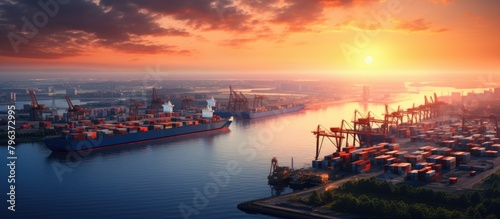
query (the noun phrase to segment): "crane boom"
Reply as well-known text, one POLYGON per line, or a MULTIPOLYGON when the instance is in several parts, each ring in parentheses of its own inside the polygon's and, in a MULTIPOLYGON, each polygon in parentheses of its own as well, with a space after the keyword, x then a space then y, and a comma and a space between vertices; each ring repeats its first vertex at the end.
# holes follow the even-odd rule
POLYGON ((154 87, 153 86, 152 95, 152 99, 154 100, 158 99, 157 94, 156 88, 154 87))
POLYGON ((39 104, 38 103, 35 95, 33 90, 29 90, 29 94, 31 99, 32 105, 34 108, 38 108, 39 104))
POLYGON ((73 110, 74 108, 74 107, 68 95, 65 95, 65 98, 67 102, 69 108, 67 109, 69 110, 73 110))

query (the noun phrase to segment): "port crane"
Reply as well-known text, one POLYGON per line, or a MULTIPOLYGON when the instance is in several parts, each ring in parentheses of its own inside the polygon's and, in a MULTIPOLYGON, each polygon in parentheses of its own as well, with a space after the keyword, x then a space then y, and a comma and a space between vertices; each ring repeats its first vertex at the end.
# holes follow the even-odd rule
POLYGON ((397 110, 395 110, 391 109, 386 103, 385 108, 384 120, 385 120, 383 127, 384 130, 383 131, 386 136, 388 136, 389 131, 389 127, 392 125, 395 125, 396 129, 400 126, 399 125, 403 122, 403 116, 404 118, 403 112, 400 108, 400 106, 398 106, 397 110), (389 110, 390 108, 392 111, 391 113, 389 110))
MULTIPOLYGON (((425 96, 425 104, 418 106, 413 105, 411 108, 404 110, 398 106, 397 110, 391 110, 387 104, 385 107, 384 119, 379 119, 376 115, 369 112, 367 116, 363 116, 358 110, 354 110, 354 118, 351 124, 343 119, 339 127, 332 127, 328 129, 320 125, 312 132, 316 137, 316 152, 315 159, 317 160, 323 145, 325 138, 329 140, 335 147, 337 152, 340 152, 344 139, 346 146, 366 145, 373 145, 385 141, 389 135, 389 127, 392 125, 398 126, 406 122, 411 124, 420 122, 421 120, 438 117, 443 112, 443 108, 448 105, 444 102, 438 101, 436 93, 434 97, 430 97, 430 102, 425 96)), ((498 131, 496 116, 479 116, 467 115, 463 117, 463 123, 462 127, 466 127, 465 123, 472 119, 484 121, 489 121, 498 131)))
POLYGON ((264 106, 263 101, 265 98, 265 96, 261 95, 254 95, 254 99, 253 106, 255 108, 264 106))
POLYGON ((29 95, 31 99, 30 119, 32 121, 39 121, 43 120, 43 110, 47 108, 46 107, 45 104, 39 104, 36 98, 35 93, 33 90, 29 90, 29 95))
POLYGON ((372 145, 379 142, 373 140, 378 138, 380 141, 384 141, 388 134, 388 128, 387 130, 388 123, 388 119, 380 119, 374 116, 369 111, 367 116, 362 115, 358 110, 354 110, 354 119, 352 122, 353 126, 345 120, 342 120, 340 127, 331 127, 329 130, 320 125, 318 125, 316 130, 311 132, 316 136, 316 154, 315 159, 317 160, 319 155, 325 138, 329 140, 335 147, 337 152, 341 151, 343 141, 345 138, 345 145, 348 146, 351 138, 352 142, 351 146, 361 145, 363 144, 372 145))
POLYGON ((492 125, 496 132, 495 136, 498 137, 498 125, 497 116, 495 115, 484 116, 476 115, 464 115, 466 114, 462 115, 462 133, 466 133, 468 126, 472 126, 472 127, 480 130, 484 130, 486 128, 484 123, 488 123, 492 125))
POLYGON ((233 90, 232 86, 230 86, 230 95, 228 105, 228 110, 231 111, 243 111, 248 110, 248 100, 240 91, 240 94, 233 90))
POLYGON ((419 120, 420 111, 418 107, 415 107, 415 106, 414 102, 411 108, 407 108, 405 112, 406 118, 408 123, 412 124, 417 123, 421 120, 419 120))
POLYGON ((316 135, 316 149, 315 160, 318 160, 319 155, 321 151, 324 140, 327 139, 336 147, 336 151, 339 152, 341 149, 342 140, 345 138, 341 130, 343 128, 330 128, 330 130, 328 130, 322 126, 318 125, 316 130, 312 131, 313 134, 316 135))
POLYGON ((65 98, 68 105, 67 118, 67 122, 81 120, 85 117, 85 109, 79 105, 73 105, 73 104, 68 95, 65 95, 65 98))
POLYGON ((382 140, 387 137, 387 133, 383 132, 383 133, 379 132, 384 125, 386 121, 382 119, 377 118, 369 111, 367 116, 363 116, 358 110, 355 110, 353 123, 354 125, 354 129, 352 132, 348 130, 347 131, 348 134, 352 134, 357 137, 360 142, 366 141, 365 143, 371 146, 374 144, 372 136, 379 136, 382 140), (367 139, 362 139, 363 136, 367 139))
POLYGON ((142 102, 137 102, 131 99, 130 99, 129 116, 138 116, 139 114, 139 107, 143 106, 142 102))
POLYGON ((403 116, 404 115, 403 119, 407 119, 406 120, 407 123, 412 124, 420 122, 420 121, 438 117, 442 114, 443 109, 442 109, 445 104, 446 106, 446 103, 439 101, 437 96, 435 92, 433 96, 431 96, 428 100, 427 96, 423 96, 425 101, 423 105, 415 106, 415 104, 413 104, 411 108, 409 108, 404 111, 402 111, 403 116))
POLYGON ((443 110, 442 107, 447 104, 446 103, 441 101, 440 102, 436 93, 434 93, 434 100, 431 96, 431 103, 429 104, 430 110, 430 118, 435 118, 440 116, 443 110))
MULTIPOLYGON (((478 115, 465 108, 465 106, 462 106, 462 112, 458 114, 452 114, 452 116, 460 117, 462 120, 462 133, 469 131, 469 126, 473 129, 480 130, 480 132, 482 132, 487 128, 487 124, 489 124, 493 127, 496 132, 498 132, 498 125, 497 116, 493 114, 489 115, 478 115)), ((498 137, 498 133, 496 133, 495 136, 498 137)))
POLYGON ((152 92, 152 96, 150 108, 154 113, 157 113, 162 107, 162 103, 163 105, 166 101, 165 99, 158 97, 156 88, 153 87, 152 92))
POLYGON ((185 96, 182 98, 181 109, 186 110, 187 110, 194 101, 194 97, 189 96, 185 96))

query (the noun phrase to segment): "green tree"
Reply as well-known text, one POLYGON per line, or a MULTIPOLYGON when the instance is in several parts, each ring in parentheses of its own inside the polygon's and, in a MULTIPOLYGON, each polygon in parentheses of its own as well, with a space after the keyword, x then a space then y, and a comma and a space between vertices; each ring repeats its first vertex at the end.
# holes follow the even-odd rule
POLYGON ((472 205, 476 205, 480 203, 482 200, 481 194, 477 191, 474 191, 470 196, 470 202, 472 205))
POLYGON ((490 214, 486 217, 484 218, 486 219, 497 219, 497 218, 494 214, 490 214))
POLYGON ((315 190, 314 190, 311 196, 310 197, 309 202, 310 204, 315 206, 319 206, 323 205, 323 199, 322 195, 315 190))
POLYGON ((469 199, 466 194, 464 194, 462 193, 459 197, 459 203, 460 205, 466 207, 464 206, 469 206, 469 199))
POLYGON ((426 206, 422 204, 418 203, 410 206, 408 212, 411 214, 412 218, 431 218, 429 217, 429 213, 427 207, 428 206, 426 206))
POLYGON ((340 196, 338 200, 332 205, 332 209, 342 212, 347 212, 362 213, 364 212, 361 212, 357 211, 359 207, 359 200, 358 200, 351 194, 346 194, 341 196, 340 196))
POLYGON ((398 191, 400 195, 405 196, 409 194, 410 189, 409 185, 405 184, 404 184, 400 186, 398 186, 398 191))
POLYGON ((333 190, 329 190, 331 191, 326 191, 323 196, 323 200, 325 204, 333 202, 335 199, 335 195, 333 190))
POLYGON ((298 196, 294 195, 292 195, 289 200, 291 202, 300 203, 302 201, 298 196))
POLYGON ((456 210, 454 210, 451 214, 451 218, 454 219, 464 219, 466 218, 465 215, 460 212, 456 210))
POLYGON ((433 218, 446 219, 451 218, 451 212, 444 208, 440 207, 439 207, 433 212, 434 214, 433 218))
POLYGON ((500 199, 496 198, 494 199, 490 199, 490 203, 488 207, 487 208, 489 211, 490 212, 494 214, 498 217, 500 216, 500 199))
POLYGON ((475 208, 471 207, 469 207, 466 212, 466 215, 468 219, 482 219, 481 215, 480 214, 475 208))
POLYGON ((409 208, 407 204, 402 201, 398 201, 396 202, 391 202, 388 207, 388 214, 385 214, 390 218, 407 218, 411 216, 408 213, 409 208))
POLYGON ((479 203, 481 204, 478 204, 475 208, 481 216, 483 218, 484 218, 488 215, 489 211, 488 213, 487 210, 483 203, 479 203))

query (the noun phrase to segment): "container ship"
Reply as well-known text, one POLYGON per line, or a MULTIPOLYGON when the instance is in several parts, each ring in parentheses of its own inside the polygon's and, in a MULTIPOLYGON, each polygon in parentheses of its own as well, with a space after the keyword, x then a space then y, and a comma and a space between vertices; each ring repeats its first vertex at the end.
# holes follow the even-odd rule
POLYGON ((87 150, 132 143, 156 139, 210 131, 228 129, 234 119, 231 118, 223 118, 213 115, 213 111, 210 106, 203 110, 201 115, 196 114, 185 116, 180 116, 178 112, 172 112, 173 105, 170 102, 163 106, 167 108, 166 112, 158 113, 155 115, 150 114, 147 119, 131 121, 120 123, 92 125, 89 119, 81 121, 76 126, 74 123, 66 125, 66 128, 62 132, 61 136, 56 138, 47 138, 43 141, 47 147, 53 151, 74 151, 87 150))
POLYGON ((218 115, 224 117, 234 116, 246 119, 252 119, 270 116, 288 113, 296 112, 301 110, 305 108, 305 104, 284 104, 276 106, 264 106, 263 101, 265 97, 261 95, 255 95, 254 98, 252 107, 249 106, 249 101, 242 92, 238 93, 230 86, 229 99, 227 109, 227 111, 218 111, 214 113, 218 115))

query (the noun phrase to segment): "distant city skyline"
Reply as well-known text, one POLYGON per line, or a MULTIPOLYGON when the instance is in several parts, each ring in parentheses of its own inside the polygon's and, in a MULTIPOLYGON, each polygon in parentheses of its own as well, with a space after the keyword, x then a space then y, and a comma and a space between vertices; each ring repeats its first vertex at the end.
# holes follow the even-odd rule
POLYGON ((139 1, 135 0, 111 1, 106 0, 78 1, 49 0, 45 1, 7 1, 0 4, 0 74, 7 78, 80 78, 91 77, 140 79, 152 73, 146 70, 148 66, 155 71, 152 75, 175 79, 290 79, 313 78, 358 78, 362 80, 383 79, 402 79, 476 80, 479 75, 492 75, 495 82, 500 68, 498 62, 500 54, 500 15, 496 12, 500 6, 500 1, 484 0, 473 1, 461 0, 350 0, 346 1, 332 0, 201 0, 139 1))

